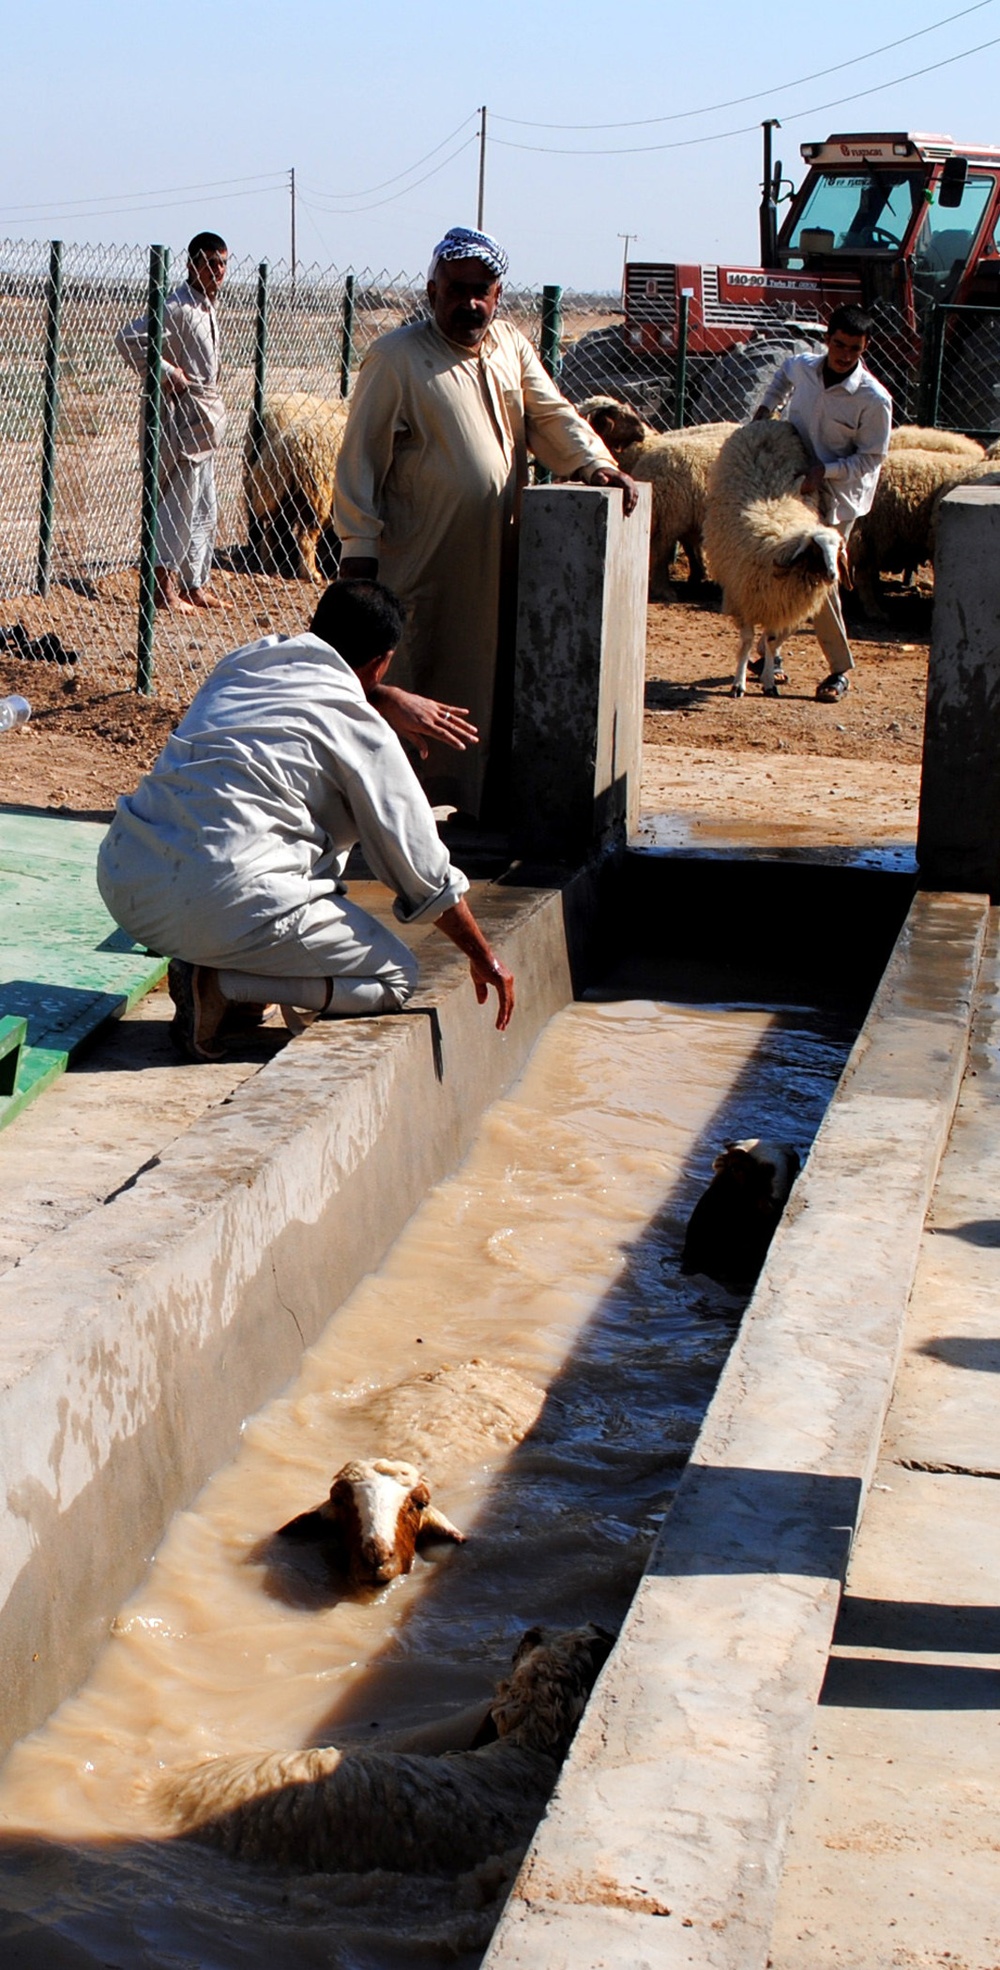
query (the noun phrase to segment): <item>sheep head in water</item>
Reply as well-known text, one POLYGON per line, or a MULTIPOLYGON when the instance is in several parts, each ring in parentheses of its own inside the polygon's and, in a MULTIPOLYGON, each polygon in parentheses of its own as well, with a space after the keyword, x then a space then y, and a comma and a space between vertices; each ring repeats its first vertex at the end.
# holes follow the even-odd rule
POLYGON ((430 1488, 419 1470, 411 1464, 386 1460, 354 1461, 344 1465, 333 1479, 328 1499, 321 1506, 294 1519, 281 1528, 278 1537, 318 1545, 332 1571, 343 1574, 356 1586, 380 1586, 411 1569, 418 1545, 434 1537, 464 1544, 464 1536, 431 1502, 430 1488))
POLYGON ((800 1166, 800 1159, 792 1145, 753 1138, 729 1143, 713 1162, 713 1180, 696 1205, 687 1227, 680 1269, 687 1274, 701 1272, 725 1285, 749 1285, 755 1282, 800 1166))

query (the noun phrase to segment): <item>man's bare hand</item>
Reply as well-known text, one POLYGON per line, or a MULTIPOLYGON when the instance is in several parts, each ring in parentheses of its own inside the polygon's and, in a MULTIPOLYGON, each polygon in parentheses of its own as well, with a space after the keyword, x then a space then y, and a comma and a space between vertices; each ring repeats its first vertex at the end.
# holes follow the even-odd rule
POLYGON ((626 517, 633 512, 638 502, 638 488, 636 483, 630 476, 616 468, 600 466, 594 469, 589 476, 589 484, 603 487, 617 487, 623 490, 623 510, 626 517))
POLYGON ((486 1004, 491 988, 497 991, 498 998, 498 1010, 495 1024, 498 1031, 505 1031, 510 1021, 515 1001, 514 975, 494 956, 487 963, 477 958, 470 958, 470 969, 478 1004, 486 1004))
POLYGON ((826 474, 824 465, 817 460, 809 468, 801 482, 800 491, 806 495, 818 493, 825 481, 826 474))
POLYGON ((190 380, 185 372, 178 367, 163 365, 161 376, 162 387, 169 395, 180 395, 190 387, 190 380))
POLYGON ((429 742, 433 740, 460 751, 478 743, 478 730, 469 720, 467 708, 451 706, 388 684, 379 684, 369 693, 369 700, 399 737, 411 743, 424 760, 429 756, 429 742))
POLYGON ((498 998, 496 1025, 498 1031, 506 1031, 514 1008, 515 996, 513 975, 495 955, 483 934, 464 896, 435 920, 436 926, 467 956, 478 1003, 486 1004, 491 989, 496 991, 498 998))

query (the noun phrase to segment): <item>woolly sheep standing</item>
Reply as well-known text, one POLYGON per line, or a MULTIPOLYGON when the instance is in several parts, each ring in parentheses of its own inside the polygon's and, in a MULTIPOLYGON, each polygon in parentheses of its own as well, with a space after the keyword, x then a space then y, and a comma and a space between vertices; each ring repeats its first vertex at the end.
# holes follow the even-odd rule
POLYGON ((546 1639, 540 1628, 527 1631, 516 1648, 511 1677, 499 1685, 493 1702, 469 1749, 438 1755, 385 1751, 342 1751, 333 1746, 299 1753, 215 1759, 178 1775, 158 1788, 159 1801, 174 1830, 209 1843, 242 1860, 290 1866, 304 1871, 359 1872, 377 1869, 451 1877, 493 1855, 527 1843, 549 1799, 563 1759, 614 1639, 603 1629, 590 1625, 546 1639))
POLYGON ((837 529, 821 520, 815 506, 807 503, 797 490, 810 464, 804 444, 790 424, 770 421, 739 426, 724 443, 710 474, 705 524, 705 546, 710 572, 723 588, 723 610, 735 619, 741 634, 732 696, 744 696, 747 664, 758 628, 764 639, 764 695, 778 696, 774 673, 783 637, 814 615, 847 569, 845 545, 837 529))
POLYGON ((984 447, 975 440, 961 433, 938 428, 904 425, 895 427, 890 435, 889 450, 918 450, 948 453, 973 462, 984 457, 984 447))
POLYGON ((871 509, 854 524, 849 543, 849 561, 860 604, 869 618, 884 621, 888 619, 879 594, 879 575, 885 571, 910 574, 932 557, 934 516, 941 497, 953 486, 964 481, 971 469, 969 461, 953 452, 921 449, 891 449, 881 472, 871 509))
POLYGON ((606 397, 589 399, 578 408, 609 447, 623 471, 652 486, 649 592, 651 599, 669 601, 676 598, 668 573, 678 540, 688 557, 691 583, 701 585, 705 575, 702 553, 702 537, 709 473, 723 442, 736 427, 732 424, 710 424, 662 434, 651 431, 631 407, 606 397))
POLYGON ((317 564, 317 551, 322 535, 332 522, 335 469, 348 409, 346 402, 298 392, 282 396, 272 395, 264 400, 259 451, 255 452, 248 432, 243 468, 243 486, 252 530, 259 535, 261 563, 267 573, 292 575, 318 584, 323 578, 317 564))

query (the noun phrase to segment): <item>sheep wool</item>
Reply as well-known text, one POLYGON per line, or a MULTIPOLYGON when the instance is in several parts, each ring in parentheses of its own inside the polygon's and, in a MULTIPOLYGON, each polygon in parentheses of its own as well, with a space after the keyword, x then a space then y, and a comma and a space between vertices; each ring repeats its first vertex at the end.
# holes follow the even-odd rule
POLYGON ((891 433, 889 446, 890 452, 897 450, 912 450, 935 451, 946 453, 974 462, 984 456, 983 446, 973 439, 958 432, 936 428, 903 425, 895 428, 891 433))
MULTIPOLYGON (((814 505, 807 503, 796 490, 809 465, 806 449, 792 425, 779 421, 761 421, 738 427, 726 440, 711 470, 705 525, 705 548, 710 571, 723 588, 723 608, 741 628, 740 665, 743 669, 756 629, 775 642, 813 616, 837 581, 844 548, 839 532, 821 520, 814 505)), ((739 670, 733 692, 743 694, 739 670)))
POLYGON ((172 1829, 219 1847, 237 1859, 284 1865, 307 1871, 365 1871, 376 1868, 450 1876, 528 1840, 550 1796, 560 1765, 614 1638, 589 1624, 547 1640, 539 1629, 529 1630, 516 1650, 511 1676, 499 1685, 490 1714, 492 1739, 467 1750, 437 1756, 397 1752, 347 1752, 331 1747, 290 1754, 216 1759, 178 1775, 159 1788, 159 1800, 172 1829))
POLYGON ((635 411, 611 398, 589 398, 579 409, 614 453, 622 469, 637 481, 648 482, 652 489, 649 592, 651 599, 669 601, 676 598, 668 574, 678 541, 688 557, 691 580, 698 585, 703 581, 702 536, 710 470, 723 442, 737 427, 731 424, 702 425, 660 434, 644 426, 635 411))
POLYGON ((347 403, 301 392, 265 397, 259 447, 252 445, 252 431, 248 431, 243 466, 243 486, 248 512, 258 531, 262 566, 267 573, 294 575, 317 584, 322 579, 316 559, 321 536, 332 523, 335 468, 347 415, 347 403))
MULTIPOLYGON (((880 598, 879 575, 891 572, 911 573, 932 557, 935 515, 941 499, 952 487, 976 475, 976 466, 954 452, 919 449, 891 449, 881 473, 872 508, 854 525, 849 544, 850 569, 859 601, 869 619, 886 621, 886 612, 880 598)), ((980 469, 988 468, 988 461, 980 460, 980 469)))

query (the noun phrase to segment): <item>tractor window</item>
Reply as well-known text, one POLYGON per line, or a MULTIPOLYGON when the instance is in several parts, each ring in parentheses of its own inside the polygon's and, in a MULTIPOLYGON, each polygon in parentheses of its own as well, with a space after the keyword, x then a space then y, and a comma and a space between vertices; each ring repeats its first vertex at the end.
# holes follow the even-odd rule
POLYGON ((782 243, 786 251, 805 256, 839 251, 898 251, 923 193, 924 175, 913 171, 874 170, 864 167, 849 173, 819 172, 788 240, 782 243))
POLYGON ((995 182, 992 176, 973 176, 969 175, 959 206, 944 208, 935 202, 929 206, 926 221, 920 232, 914 255, 914 276, 921 293, 936 300, 947 300, 958 285, 987 204, 993 193, 995 182))

